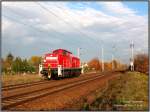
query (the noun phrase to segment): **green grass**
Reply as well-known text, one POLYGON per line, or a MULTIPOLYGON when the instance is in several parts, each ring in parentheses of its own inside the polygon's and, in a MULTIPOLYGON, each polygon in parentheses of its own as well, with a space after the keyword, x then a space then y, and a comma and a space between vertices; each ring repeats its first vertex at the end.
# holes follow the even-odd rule
POLYGON ((37 74, 30 74, 22 75, 24 74, 19 74, 17 75, 1 75, 1 78, 2 86, 12 85, 26 83, 37 81, 43 80, 44 79, 37 74))
POLYGON ((142 73, 136 72, 128 72, 125 74, 123 74, 118 78, 109 82, 109 85, 106 91, 102 92, 98 95, 97 96, 95 102, 93 102, 90 106, 90 110, 126 110, 148 110, 148 76, 142 73), (124 107, 119 108, 115 106, 118 105, 123 105, 124 107))

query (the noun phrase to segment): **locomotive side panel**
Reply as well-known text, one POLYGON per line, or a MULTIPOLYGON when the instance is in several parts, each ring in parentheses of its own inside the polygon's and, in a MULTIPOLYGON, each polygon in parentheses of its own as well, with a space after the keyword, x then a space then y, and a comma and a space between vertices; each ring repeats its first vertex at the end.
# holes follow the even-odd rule
POLYGON ((80 60, 78 58, 74 57, 72 59, 72 68, 80 68, 80 60))
POLYGON ((67 53, 59 55, 59 64, 62 65, 63 68, 72 68, 72 58, 69 53, 67 53))

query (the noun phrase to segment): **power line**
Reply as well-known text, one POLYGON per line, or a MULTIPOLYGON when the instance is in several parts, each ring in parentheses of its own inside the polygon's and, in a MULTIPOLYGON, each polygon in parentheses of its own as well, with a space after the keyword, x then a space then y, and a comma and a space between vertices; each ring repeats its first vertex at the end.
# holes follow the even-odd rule
MULTIPOLYGON (((78 29, 68 22, 64 20, 60 17, 58 16, 50 10, 41 4, 37 2, 34 2, 37 4, 43 9, 47 11, 49 13, 53 15, 62 21, 66 24, 70 26, 72 26, 73 29, 76 30, 81 34, 85 35, 86 34, 84 34, 78 29)), ((87 36, 88 35, 86 35, 86 36, 87 36)))
MULTIPOLYGON (((84 32, 80 31, 81 30, 75 27, 75 26, 64 20, 53 12, 53 11, 50 10, 41 4, 37 2, 34 2, 37 4, 43 9, 49 13, 56 17, 60 20, 64 22, 66 24, 70 26, 72 26, 72 28, 82 35, 87 37, 92 38, 90 37, 86 34, 84 32)), ((94 40, 96 43, 98 42, 94 40)))
MULTIPOLYGON (((63 8, 57 5, 55 6, 60 9, 61 11, 62 9, 63 8)), ((77 22, 75 19, 70 16, 67 16, 70 18, 77 22)), ((69 15, 65 12, 67 11, 63 11, 63 13, 66 13, 64 14, 69 15)), ((101 38, 100 40, 103 42, 103 40, 101 38)), ((80 24, 79 21, 78 23, 80 24)), ((83 33, 85 32, 80 32, 83 33)), ((87 34, 86 36, 88 36, 87 34)), ((96 40, 96 42, 97 42, 97 41, 96 40)))
MULTIPOLYGON (((18 21, 18 20, 11 17, 3 14, 2 16, 4 16, 4 17, 9 19, 15 22, 23 25, 35 30, 37 30, 37 28, 33 27, 32 25, 26 24, 20 21, 18 21)), ((41 33, 42 32, 44 31, 38 29, 41 33)))
MULTIPOLYGON (((74 29, 79 33, 87 37, 89 37, 88 35, 82 32, 78 29, 68 22, 64 20, 51 11, 49 10, 39 3, 38 3, 42 9, 43 8, 45 10, 46 10, 56 17, 58 18, 66 24, 70 26, 72 26, 73 30, 74 29)), ((44 31, 37 28, 32 26, 33 25, 26 24, 22 22, 21 23, 22 24, 28 26, 31 28, 35 29, 33 30, 38 30, 38 31, 42 32, 44 31)), ((59 32, 60 36, 61 34, 60 38, 62 35, 62 34, 66 36, 64 33, 61 33, 52 28, 51 29, 56 32, 57 36, 59 32)), ((20 23, 18 20, 15 20, 15 21, 20 23)), ((96 41, 96 42, 100 43, 97 41, 96 41)), ((92 37, 90 37, 90 38, 91 38, 92 37)), ((94 39, 94 41, 95 41, 95 40, 94 39)), ((83 43, 83 45, 84 45, 84 44, 83 43)), ((93 46, 92 45, 92 47, 93 47, 93 46)))
MULTIPOLYGON (((26 24, 24 22, 18 21, 18 19, 13 18, 3 14, 3 16, 7 18, 16 22, 17 23, 19 23, 23 25, 28 26, 28 27, 33 29, 36 30, 40 31, 40 32, 48 35, 49 37, 49 35, 42 30, 41 30, 37 28, 32 25, 26 24)), ((65 36, 66 36, 64 33, 61 33, 57 31, 53 28, 49 28, 53 31, 56 32, 55 34, 56 38, 58 36, 59 36, 59 38, 65 39, 63 38, 62 38, 62 34, 65 36), (59 34, 60 35, 58 35, 58 34, 59 34), (57 35, 57 36, 56 36, 56 35, 57 35)), ((20 15, 18 16, 18 13, 14 12, 16 11, 11 10, 11 12, 12 12, 16 15, 19 17, 20 16, 21 17, 20 15)), ((72 41, 71 42, 74 44, 77 44, 72 41)), ((25 17, 22 16, 24 19, 25 17)), ((52 35, 51 33, 50 35, 52 35)), ((53 33, 53 35, 54 35, 54 34, 53 33)), ((69 40, 69 42, 70 42, 70 41, 69 40)))
MULTIPOLYGON (((40 31, 40 32, 45 34, 49 36, 49 35, 42 30, 41 30, 37 28, 32 25, 26 24, 24 22, 20 21, 17 21, 19 20, 5 15, 2 15, 9 19, 15 21, 17 23, 19 23, 28 27, 32 29, 38 31, 36 30, 40 31)), ((53 31, 56 32, 55 36, 57 37, 58 36, 63 39, 65 38, 62 38, 62 34, 65 36, 67 36, 65 34, 59 32, 52 28, 49 28, 53 31)), ((11 12, 19 17, 27 18, 25 16, 21 16, 16 12, 12 10, 11 11, 11 12)), ((72 41, 68 41, 70 45, 72 42, 73 44, 71 45, 76 45, 76 42, 72 41)), ((83 49, 87 49, 87 45, 85 44, 81 44, 86 47, 83 49)), ((77 39, 76 41, 78 42, 77 39)), ((50 35, 52 35, 51 33, 50 35)), ((54 35, 54 34, 53 33, 53 35, 54 35)), ((65 42, 66 42, 66 41, 65 40, 65 42)), ((92 45, 92 47, 93 47, 93 46, 92 45)), ((82 48, 83 48, 83 47, 82 46, 82 48)))
MULTIPOLYGON (((39 6, 50 14, 54 16, 66 24, 70 26, 68 27, 72 26, 72 28, 76 31, 78 31, 76 32, 84 36, 89 37, 89 39, 92 37, 90 37, 84 33, 82 32, 73 25, 68 22, 64 20, 53 12, 53 11, 50 10, 38 2, 34 2, 38 5, 39 5, 39 6)), ((92 49, 93 46, 91 42, 91 40, 89 40, 89 42, 92 49)), ((93 39, 97 44, 98 42, 93 39)), ((87 44, 81 44, 85 46, 87 44)), ((86 40, 88 39, 87 37, 86 40)), ((98 46, 99 46, 99 45, 98 44, 98 46)))

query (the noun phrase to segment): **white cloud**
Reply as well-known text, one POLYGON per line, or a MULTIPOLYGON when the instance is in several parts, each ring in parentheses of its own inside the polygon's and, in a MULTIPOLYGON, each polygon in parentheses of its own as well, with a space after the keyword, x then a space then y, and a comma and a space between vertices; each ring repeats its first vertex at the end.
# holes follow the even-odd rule
POLYGON ((120 2, 104 2, 101 4, 103 4, 105 9, 113 13, 121 15, 127 14, 125 15, 131 15, 136 13, 136 11, 128 8, 129 7, 125 6, 120 2))
POLYGON ((3 22, 2 29, 3 30, 7 30, 7 28, 9 28, 12 24, 12 22, 6 19, 4 19, 6 20, 2 19, 2 24, 3 22))
MULTIPOLYGON (((3 36, 7 37, 6 41, 12 36, 27 41, 31 44, 39 43, 40 47, 47 45, 53 46, 68 47, 69 43, 73 45, 77 44, 76 48, 77 47, 82 46, 87 47, 88 50, 92 52, 97 52, 98 50, 93 51, 93 49, 97 49, 96 41, 100 43, 102 39, 104 43, 107 43, 103 46, 108 46, 107 48, 113 44, 123 47, 121 48, 125 50, 131 40, 134 40, 135 45, 138 50, 140 46, 142 50, 147 49, 148 32, 147 28, 148 21, 147 16, 142 16, 137 14, 135 10, 129 8, 120 2, 96 2, 103 6, 103 10, 97 10, 93 8, 86 7, 82 10, 78 10, 67 7, 65 2, 50 2, 46 3, 39 2, 44 6, 52 12, 51 14, 43 9, 37 4, 34 2, 3 2, 2 6, 3 10, 3 13, 8 14, 13 17, 14 16, 10 9, 14 10, 19 16, 23 17, 17 17, 18 21, 22 21, 28 25, 31 25, 40 31, 31 29, 33 28, 28 28, 22 25, 17 26, 13 29, 15 23, 6 19, 2 18, 2 29, 3 36), (12 30, 11 35, 8 35, 8 31, 12 30), (81 34, 80 32, 84 32, 86 35, 81 34), (56 18, 52 13, 58 16, 56 18), (147 45, 146 47, 143 45, 147 45)), ((118 51, 119 55, 122 51, 118 51)), ((25 44, 28 46, 30 44, 25 44)), ((96 54, 98 53, 94 53, 92 55, 96 54)), ((93 53, 88 53, 91 54, 93 53)))

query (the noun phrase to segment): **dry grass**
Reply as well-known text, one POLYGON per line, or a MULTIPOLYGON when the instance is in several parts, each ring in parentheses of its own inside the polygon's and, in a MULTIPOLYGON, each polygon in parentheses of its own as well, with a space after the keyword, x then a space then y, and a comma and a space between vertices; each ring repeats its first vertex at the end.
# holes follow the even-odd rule
POLYGON ((129 72, 125 74, 124 74, 120 77, 117 79, 110 82, 108 88, 100 95, 99 96, 91 106, 91 109, 96 110, 148 110, 148 76, 142 73, 136 72, 129 72), (122 107, 120 109, 116 107, 118 105, 122 105, 122 107), (141 103, 136 103, 139 102, 141 103))
POLYGON ((2 86, 13 85, 17 84, 26 83, 37 81, 43 80, 44 79, 37 74, 24 74, 26 75, 22 74, 17 74, 19 75, 2 75, 1 79, 2 85, 2 86))

